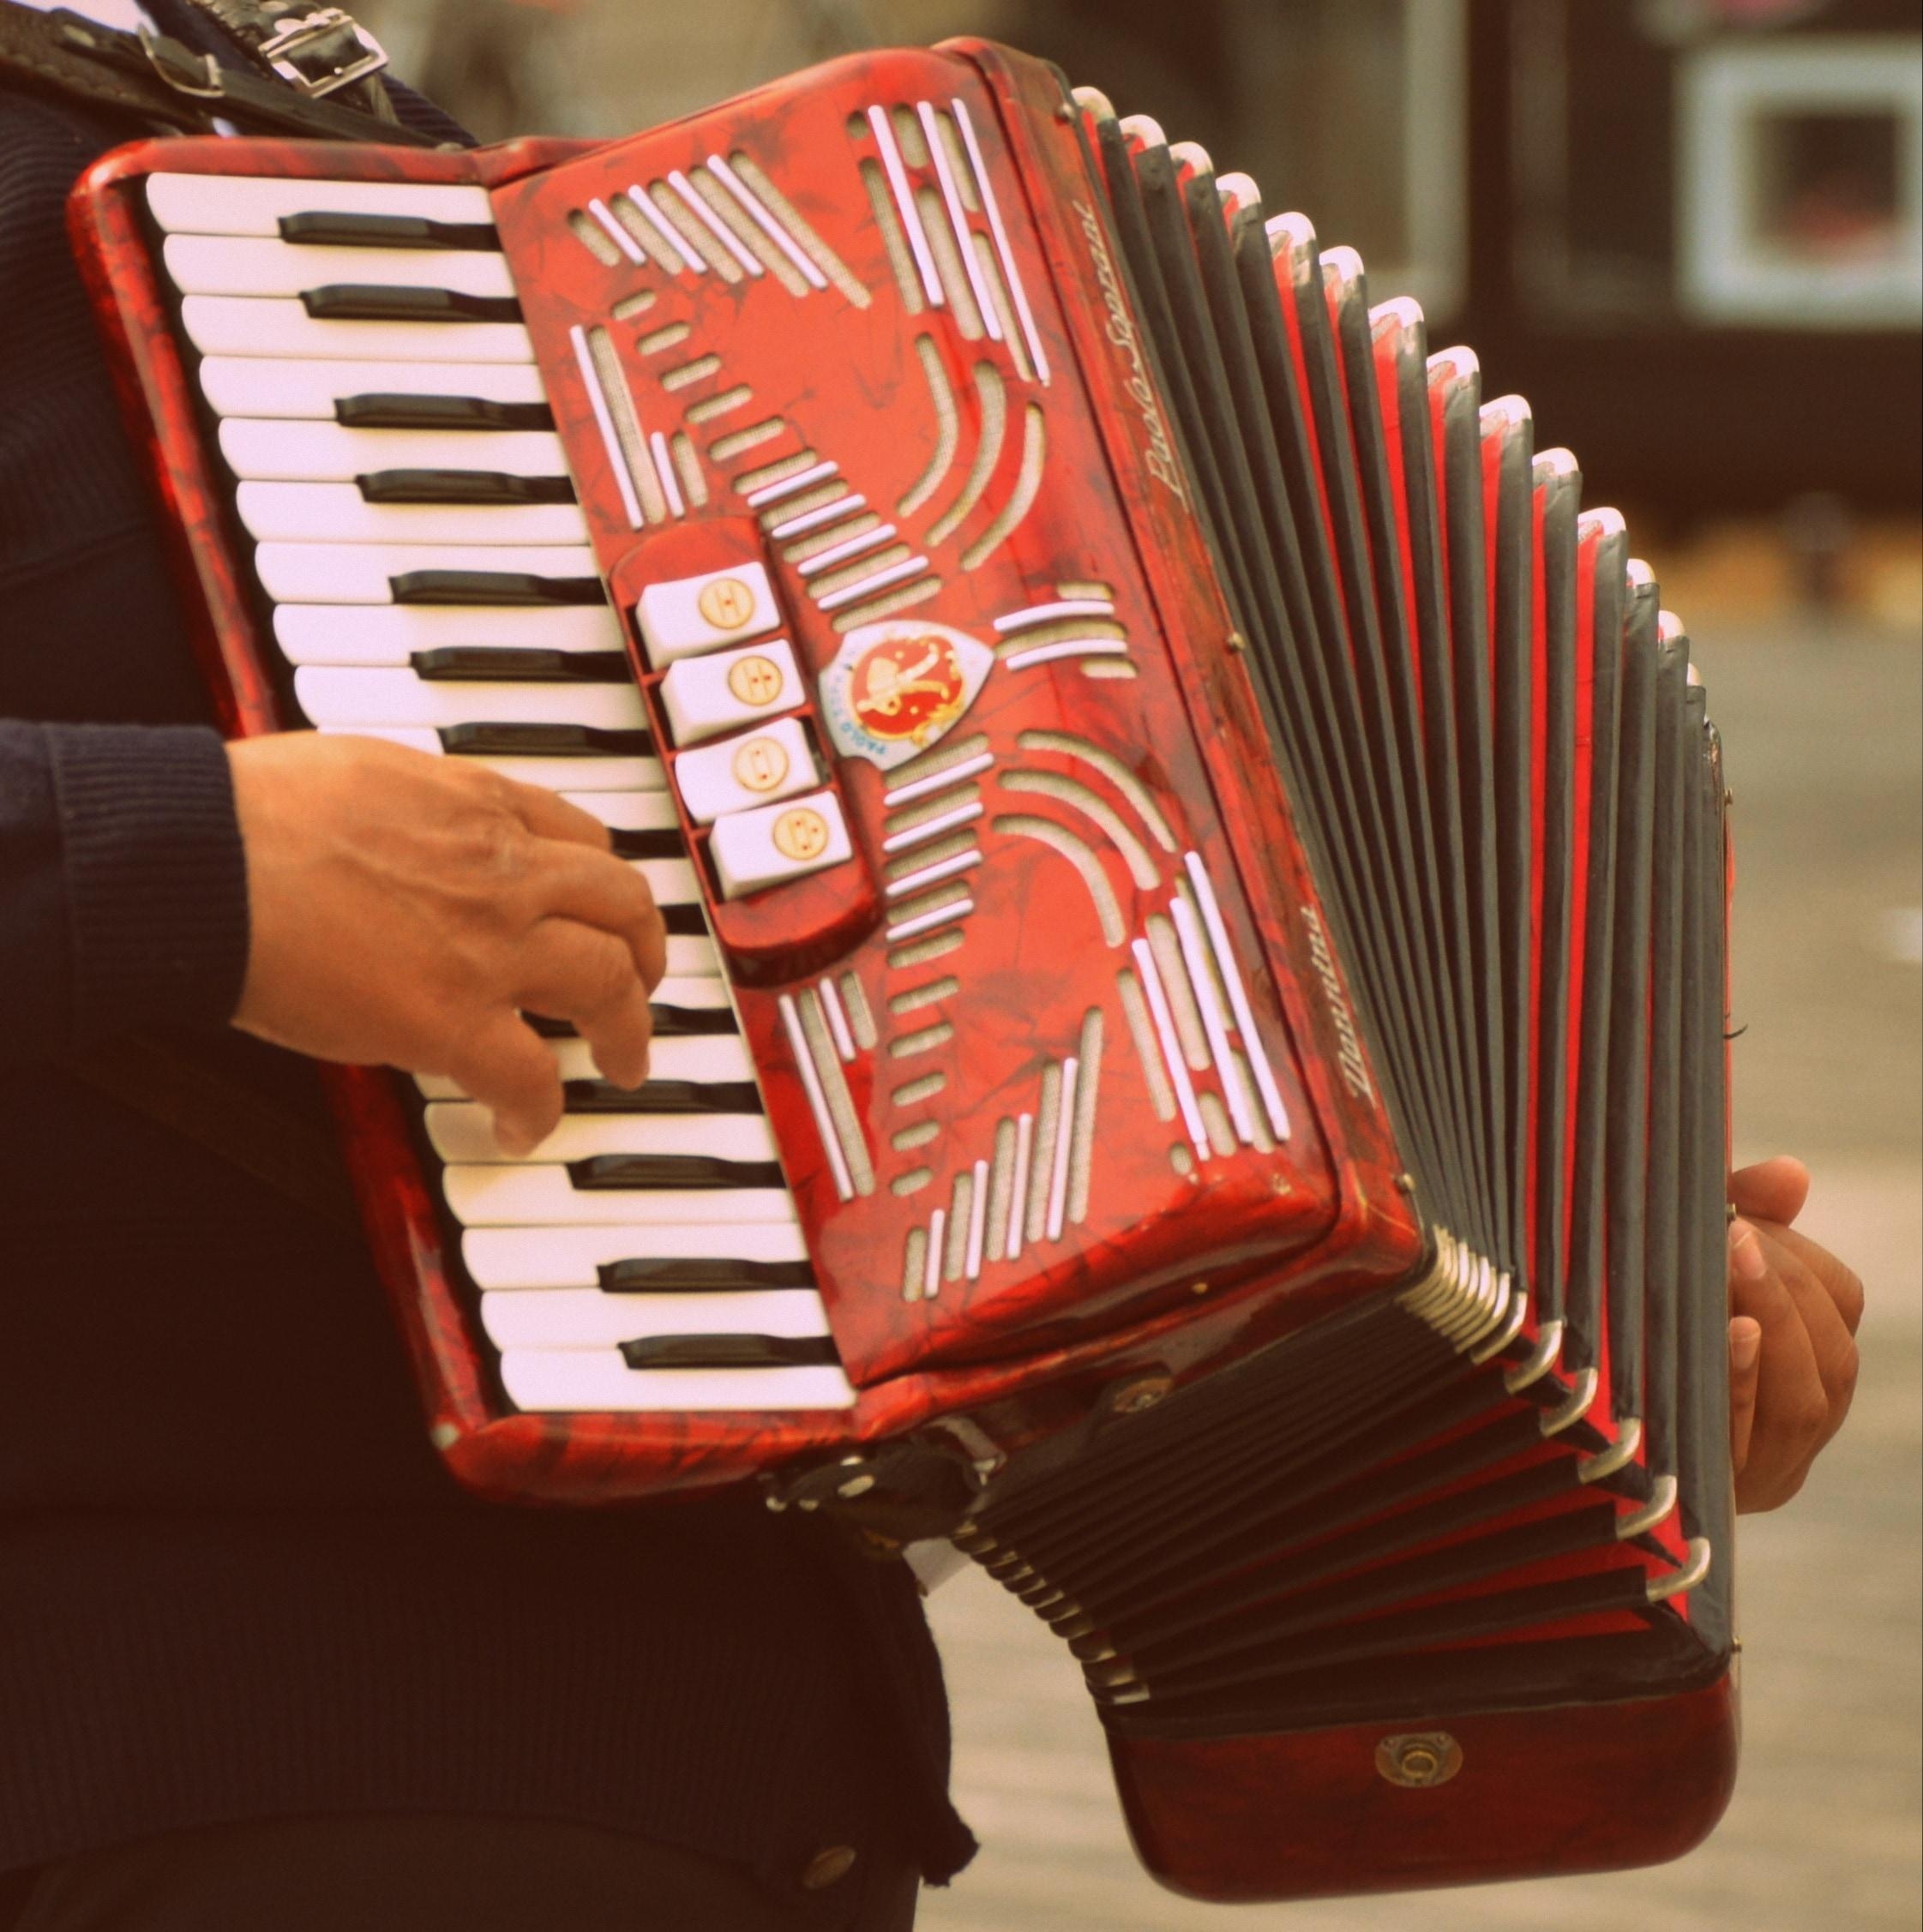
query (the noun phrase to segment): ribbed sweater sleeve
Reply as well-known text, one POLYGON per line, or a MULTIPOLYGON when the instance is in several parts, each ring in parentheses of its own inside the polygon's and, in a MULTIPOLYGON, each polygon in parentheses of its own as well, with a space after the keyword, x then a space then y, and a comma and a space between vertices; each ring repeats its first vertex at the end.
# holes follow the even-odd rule
POLYGON ((20 1060, 81 1047, 151 1024, 225 1023, 239 998, 249 941, 244 862, 225 751, 216 734, 200 727, 0 724, 0 1059, 20 1060))

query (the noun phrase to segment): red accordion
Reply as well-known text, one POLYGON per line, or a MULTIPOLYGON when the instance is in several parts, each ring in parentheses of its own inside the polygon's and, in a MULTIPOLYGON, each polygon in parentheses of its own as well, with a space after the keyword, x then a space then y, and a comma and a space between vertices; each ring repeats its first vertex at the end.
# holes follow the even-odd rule
POLYGON ((240 139, 148 141, 111 154, 75 189, 73 228, 171 517, 184 588, 228 727, 373 732, 556 788, 601 817, 653 885, 670 932, 650 1083, 624 1093, 553 1026, 569 1108, 553 1140, 517 1161, 458 1089, 342 1069, 334 1088, 368 1227, 450 1466, 492 1494, 586 1503, 760 1481, 772 1507, 822 1510, 888 1544, 946 1533, 1052 1623, 1083 1665, 1140 1853, 1166 1883, 1223 1899, 1390 1887, 1650 1862, 1692 1845, 1722 1811, 1735 1762, 1724 1284, 1726 848, 1719 756, 1679 631, 1611 511, 1583 512, 1568 453, 1537 453, 1520 399, 1485 401, 1468 351, 1429 354, 1412 303, 1368 304, 1361 263, 1185 146, 1019 55, 961 42, 839 62, 634 140, 442 151, 240 139))

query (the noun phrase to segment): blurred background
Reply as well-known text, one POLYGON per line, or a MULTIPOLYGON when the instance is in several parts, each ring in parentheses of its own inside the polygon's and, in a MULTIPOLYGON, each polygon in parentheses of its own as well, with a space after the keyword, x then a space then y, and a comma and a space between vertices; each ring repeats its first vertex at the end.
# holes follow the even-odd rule
POLYGON ((1923 320, 1923 82, 1916 0, 365 0, 353 10, 388 43, 397 66, 482 133, 633 134, 785 71, 856 48, 978 33, 1024 46, 1260 181, 1271 209, 1301 208, 1327 243, 1359 247, 1376 297, 1415 294, 1438 345, 1459 335, 1479 352, 1487 394, 1518 390, 1532 402, 1539 441, 1578 453, 1589 503, 1616 502, 1688 628, 1729 752, 1740 876, 1735 943, 1739 1158, 1794 1150, 1816 1170, 1808 1223, 1868 1284, 1862 1382, 1852 1423, 1789 1509, 1744 1524, 1746 1741, 1743 1780, 1725 1826, 1692 1858, 1656 1872, 1305 1907, 1200 1908, 1163 1893, 1134 1866, 1078 1672, 1025 1611, 971 1574, 942 1587, 932 1604, 956 1707, 958 1796, 986 1848, 954 1887, 924 1904, 928 1932, 1175 1932, 1183 1928, 1690 1932, 1870 1932, 1919 1923, 1919 1372, 1923 1339, 1919 1177, 1923 1081, 1923 552, 1919 542, 1920 320, 1923 320))

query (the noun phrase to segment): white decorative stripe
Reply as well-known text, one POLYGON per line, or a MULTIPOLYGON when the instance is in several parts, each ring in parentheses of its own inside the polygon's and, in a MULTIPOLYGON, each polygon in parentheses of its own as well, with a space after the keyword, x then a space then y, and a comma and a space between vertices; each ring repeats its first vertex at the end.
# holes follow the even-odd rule
POLYGON ((837 474, 839 467, 833 461, 825 460, 744 494, 743 501, 751 507, 758 507, 783 500, 837 474))
POLYGON ((1007 1258, 1012 1261, 1019 1257, 1023 1245, 1030 1172, 1033 1146, 1034 1116, 1025 1111, 1018 1116, 1016 1151, 1011 1194, 1007 1242, 1007 1258))
POLYGON ((993 620, 993 629, 1001 635, 1061 619, 1112 616, 1115 606, 1110 599, 1081 598, 1061 600, 1019 610, 993 620))
POLYGON ((648 258, 631 235, 613 216, 603 201, 598 196, 588 201, 587 208, 592 217, 630 261, 639 266, 646 266, 648 258))
POLYGON ((672 225, 665 219, 646 189, 640 183, 633 183, 627 189, 628 196, 673 255, 695 273, 706 273, 706 263, 672 225))
POLYGON ((856 1044, 840 995, 832 979, 825 976, 818 984, 817 989, 825 1017, 838 1056, 844 1064, 853 1063, 856 1053, 856 1044))
POLYGON ((914 937, 971 914, 974 909, 972 898, 965 897, 886 928, 884 939, 891 945, 914 937))
POLYGON ((1126 640, 1100 638, 1067 639, 1011 653, 1001 661, 1005 668, 1012 671, 1070 657, 1127 657, 1128 649, 1126 640))
POLYGON ((929 307, 936 309, 945 305, 945 296, 886 109, 878 105, 868 107, 867 115, 929 307))
POLYGON ((867 500, 862 495, 850 493, 772 526, 768 533, 771 540, 781 542, 839 520, 866 507, 867 500))
POLYGON ((1001 321, 971 238, 971 231, 945 145, 940 137, 934 107, 924 99, 916 104, 916 111, 938 178, 946 210, 969 284, 989 339, 999 342, 1003 339, 1001 321))
POLYGON ((656 471, 670 512, 676 518, 684 518, 687 513, 686 507, 664 435, 658 429, 649 435, 649 447, 656 471))
POLYGON ((1184 1123, 1199 1159, 1206 1161, 1211 1150, 1185 1060, 1177 1038, 1167 998, 1152 950, 1145 938, 1134 939, 1131 947, 1184 1123))
POLYGON ((977 867, 983 862, 983 854, 977 849, 928 867, 888 884, 884 890, 889 899, 898 899, 977 867))
POLYGON ((1169 909, 1215 1065, 1238 1138, 1245 1144, 1253 1144, 1255 1137, 1253 1110, 1236 1059, 1229 1043, 1227 1027, 1198 921, 1187 902, 1179 893, 1172 899, 1169 909))
POLYGON ((923 1298, 932 1299, 939 1295, 945 1246, 947 1211, 944 1207, 933 1211, 930 1221, 923 1282, 923 1298))
POLYGON ((871 530, 844 540, 805 559, 798 565, 798 573, 804 579, 890 541, 896 535, 896 525, 884 523, 871 530))
POLYGON ((826 277, 738 176, 725 158, 717 153, 707 157, 706 166, 767 238, 779 249, 814 289, 825 291, 828 285, 826 277))
POLYGON ((1044 387, 1050 382, 1049 365, 1041 342, 980 147, 965 102, 957 97, 952 103, 952 114, 961 134, 1008 289, 1018 314, 1037 375, 1044 387))
POLYGON ((980 818, 985 809, 978 801, 938 815, 918 825, 886 837, 882 841, 881 849, 885 854, 907 849, 980 818))
POLYGON ((1222 981, 1226 988, 1259 1091, 1274 1137, 1280 1142, 1289 1137, 1288 1113, 1263 1046, 1213 888, 1199 854, 1191 850, 1183 860, 1196 894, 1222 981))
POLYGON ((888 808, 908 803, 944 789, 990 769, 995 762, 994 754, 985 753, 927 777, 898 787, 884 794, 883 803, 888 808))
POLYGON ((965 1253, 965 1271, 967 1279, 972 1281, 978 1277, 982 1268, 990 1164, 984 1159, 975 1162, 965 1253))
POLYGON ((778 1002, 794 1059, 813 1114, 839 1198, 844 1202, 854 1197, 854 1186, 792 994, 783 994, 778 1002))
POLYGON ((1050 1241, 1061 1239, 1065 1215, 1076 1091, 1079 1071, 1079 1059, 1071 1055, 1062 1064, 1057 1128, 1054 1148, 1047 1208, 1046 1234, 1050 1241))
POLYGON ((735 234, 715 214, 681 170, 670 170, 667 178, 673 189, 702 225, 751 279, 765 275, 765 266, 746 249, 735 234))
POLYGON ((857 583, 815 598, 819 608, 825 613, 862 600, 886 587, 911 577, 927 567, 927 556, 916 556, 874 573, 857 583))
POLYGON ((644 519, 634 488, 583 327, 576 324, 570 330, 570 338, 610 467, 614 474, 630 529, 641 529, 644 519))

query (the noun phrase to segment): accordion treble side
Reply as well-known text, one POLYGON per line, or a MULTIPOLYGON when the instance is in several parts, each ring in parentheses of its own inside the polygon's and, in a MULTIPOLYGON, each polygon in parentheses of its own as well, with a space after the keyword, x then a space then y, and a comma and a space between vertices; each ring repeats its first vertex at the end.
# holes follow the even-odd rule
POLYGON ((165 506, 184 597, 225 727, 370 732, 551 786, 602 817, 664 904, 670 952, 648 1087, 623 1095, 552 1027, 569 1102, 556 1144, 516 1162, 449 1083, 339 1068, 331 1081, 371 1240, 450 1467, 489 1493, 579 1503, 760 1480, 771 1505, 838 1515, 887 1545, 944 1533, 1047 1618, 1083 1665, 1141 1855, 1164 1881, 1210 1898, 1292 1896, 1637 1863, 1686 1850, 1721 1813, 1734 1766, 1722 1247, 1725 849, 1720 765, 1681 636, 1611 513, 1582 512, 1567 453, 1535 453, 1525 405, 1484 401, 1467 351, 1431 357, 1412 304, 1369 306, 1360 265, 1187 147, 1002 49, 960 43, 839 62, 634 140, 430 153, 251 140, 142 142, 98 164, 75 190, 71 224, 165 506))

